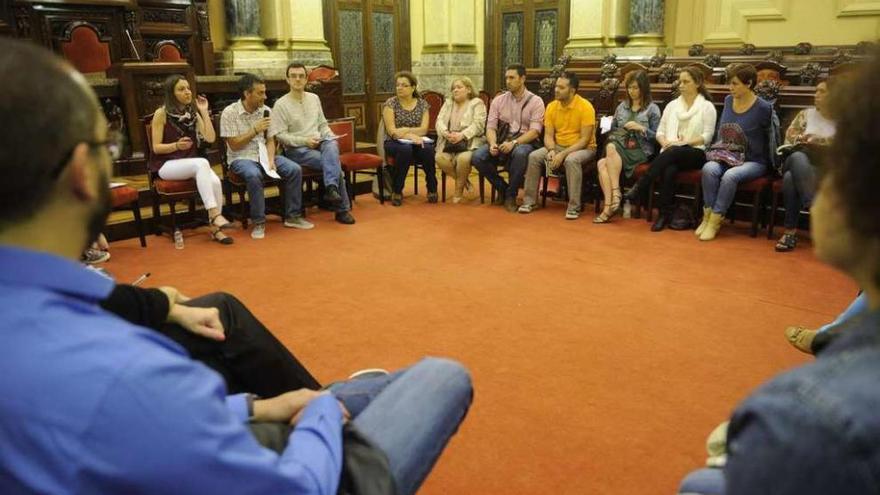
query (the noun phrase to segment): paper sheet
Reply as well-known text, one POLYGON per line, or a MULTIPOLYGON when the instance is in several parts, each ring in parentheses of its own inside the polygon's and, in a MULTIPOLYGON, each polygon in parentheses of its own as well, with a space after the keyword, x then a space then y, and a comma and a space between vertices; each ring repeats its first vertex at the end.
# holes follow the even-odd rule
POLYGON ((602 135, 610 131, 614 120, 614 116, 605 116, 600 119, 600 131, 602 135))
POLYGON ((274 170, 270 168, 267 145, 262 141, 258 141, 259 161, 266 175, 272 178, 277 179, 281 179, 280 175, 274 170))

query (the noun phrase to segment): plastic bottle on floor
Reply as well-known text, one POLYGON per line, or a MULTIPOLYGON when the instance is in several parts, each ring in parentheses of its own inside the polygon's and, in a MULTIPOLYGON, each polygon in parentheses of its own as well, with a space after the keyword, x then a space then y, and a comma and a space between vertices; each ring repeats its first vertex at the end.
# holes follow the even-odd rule
POLYGON ((174 245, 176 249, 184 249, 184 241, 182 232, 176 228, 173 234, 174 245))

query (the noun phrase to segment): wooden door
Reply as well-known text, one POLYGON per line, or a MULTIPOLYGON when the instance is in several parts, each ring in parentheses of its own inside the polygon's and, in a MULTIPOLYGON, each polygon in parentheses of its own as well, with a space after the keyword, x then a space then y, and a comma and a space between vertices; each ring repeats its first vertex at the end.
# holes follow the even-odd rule
POLYGON ((355 118, 356 136, 359 141, 374 142, 378 123, 381 116, 381 105, 388 98, 394 95, 395 89, 394 73, 401 70, 409 70, 411 63, 408 1, 396 0, 324 0, 325 31, 329 37, 334 61, 340 72, 343 90, 343 109, 345 116, 355 118))
POLYGON ((561 54, 568 37, 569 26, 567 1, 555 0, 491 0, 486 2, 486 25, 485 36, 486 48, 484 68, 486 89, 492 94, 499 90, 505 89, 503 71, 506 66, 516 63, 522 64, 529 68, 549 68, 561 54))

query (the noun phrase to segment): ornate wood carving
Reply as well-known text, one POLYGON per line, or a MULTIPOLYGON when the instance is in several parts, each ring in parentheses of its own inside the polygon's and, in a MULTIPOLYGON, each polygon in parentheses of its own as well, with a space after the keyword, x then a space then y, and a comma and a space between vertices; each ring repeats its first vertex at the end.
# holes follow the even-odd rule
POLYGON ((603 59, 603 65, 611 64, 615 64, 617 60, 617 55, 612 53, 608 53, 603 59))
POLYGON ((96 32, 100 41, 107 42, 110 40, 107 23, 103 22, 72 21, 66 20, 51 21, 50 27, 50 32, 53 39, 57 39, 61 41, 70 41, 73 31, 80 27, 88 27, 96 32))
POLYGON ((196 3, 196 9, 200 38, 203 41, 211 41, 209 19, 206 4, 202 3, 196 3))
POLYGON ((724 75, 723 73, 724 81, 725 83, 729 83, 730 79, 730 75, 731 75, 734 68, 739 64, 735 62, 733 62, 728 64, 725 66, 724 75))
POLYGON ((754 54, 756 50, 756 46, 754 44, 748 43, 744 43, 740 49, 739 50, 739 54, 749 56, 747 55, 752 55, 754 54))
POLYGON ((821 69, 818 63, 811 62, 807 64, 801 69, 800 76, 800 84, 806 86, 815 86, 821 73, 821 69))
POLYGON ((772 50, 766 55, 765 60, 771 61, 782 64, 783 59, 783 52, 780 50, 772 50))
POLYGON ((178 24, 187 24, 186 11, 182 9, 170 9, 148 8, 143 8, 142 13, 144 22, 178 24))
POLYGON ((834 66, 839 65, 850 62, 852 59, 851 55, 847 53, 843 50, 838 48, 834 58, 833 59, 831 65, 834 66))
POLYGON ((796 46, 794 51, 796 55, 807 55, 811 53, 813 48, 812 44, 808 42, 799 42, 796 46))
POLYGON ((771 79, 765 79, 756 85, 754 90, 757 95, 768 102, 775 103, 778 97, 782 85, 779 81, 771 79))
POLYGON ((653 67, 660 67, 665 63, 666 59, 666 54, 658 54, 660 55, 655 55, 650 58, 650 66, 653 67))
MULTIPOLYGON (((616 77, 610 77, 601 81, 599 91, 599 99, 605 99, 613 97, 616 93, 618 89, 620 82, 616 77)), ((614 65, 613 63, 608 65, 614 65)))
POLYGON ((717 54, 708 54, 703 58, 703 62, 710 67, 715 67, 720 66, 721 62, 721 57, 717 54))
POLYGON ((688 53, 688 55, 694 57, 703 55, 705 47, 701 44, 694 44, 689 48, 688 53))
POLYGON ((27 6, 18 6, 15 10, 15 19, 17 36, 21 38, 31 38, 31 33, 30 10, 27 6))
POLYGON ((133 11, 125 11, 125 22, 126 28, 131 36, 133 40, 141 40, 141 35, 139 25, 137 12, 132 10, 133 11))
POLYGON ((677 80, 677 68, 675 64, 668 63, 662 65, 659 70, 658 77, 658 82, 663 83, 671 83, 677 80))
POLYGON ((876 48, 876 43, 869 41, 862 41, 857 44, 854 53, 860 55, 867 55, 876 48))
POLYGON ((561 76, 571 59, 571 55, 563 55, 557 60, 556 64, 552 66, 550 74, 541 80, 539 94, 544 97, 551 96, 555 85, 555 80, 560 76, 561 76))
POLYGON ((159 53, 162 47, 166 45, 172 45, 177 48, 183 59, 190 59, 190 52, 187 37, 179 37, 177 38, 166 38, 162 39, 154 38, 147 38, 145 41, 147 52, 146 56, 148 61, 157 61, 159 58, 159 53))
POLYGON ((615 77, 617 73, 619 68, 617 64, 613 63, 604 63, 601 69, 600 76, 600 82, 615 77))

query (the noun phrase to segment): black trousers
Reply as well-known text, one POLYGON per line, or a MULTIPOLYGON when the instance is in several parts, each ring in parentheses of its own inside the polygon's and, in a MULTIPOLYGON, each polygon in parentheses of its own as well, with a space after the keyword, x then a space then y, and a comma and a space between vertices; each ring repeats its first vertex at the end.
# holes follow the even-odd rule
POLYGON ((681 171, 701 169, 706 162, 705 151, 689 146, 673 146, 662 152, 653 159, 646 174, 639 179, 638 184, 639 190, 646 195, 652 183, 659 178, 661 182, 658 208, 662 211, 670 209, 673 205, 675 189, 675 176, 681 171))
POLYGON ((160 332, 183 346, 193 358, 205 364, 223 376, 230 394, 246 392, 265 397, 272 397, 293 390, 304 388, 317 390, 322 386, 294 356, 238 299, 228 293, 213 293, 194 298, 184 304, 195 307, 217 308, 227 338, 223 341, 216 341, 196 335, 176 324, 164 324, 160 332))

